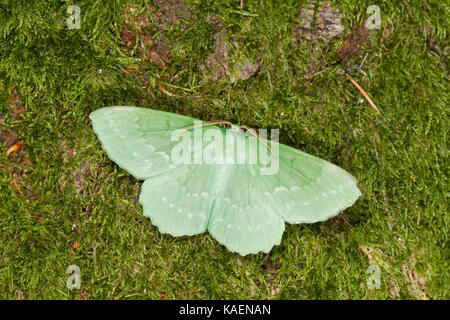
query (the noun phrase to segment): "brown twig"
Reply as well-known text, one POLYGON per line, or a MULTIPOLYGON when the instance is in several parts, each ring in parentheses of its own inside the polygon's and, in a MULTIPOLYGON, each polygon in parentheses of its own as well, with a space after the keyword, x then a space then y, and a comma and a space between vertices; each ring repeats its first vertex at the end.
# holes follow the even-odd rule
POLYGON ((163 88, 160 82, 158 82, 158 86, 161 91, 165 94, 169 96, 178 98, 178 96, 170 92, 163 88))
POLYGON ((386 31, 387 25, 385 25, 383 29, 382 34, 380 39, 380 43, 381 43, 383 42, 385 37, 386 37, 386 31))
POLYGON ((131 72, 124 68, 120 66, 119 65, 119 69, 126 74, 130 75, 131 73, 131 72))
POLYGON ((345 73, 347 77, 351 82, 361 93, 369 103, 373 109, 377 111, 377 113, 381 115, 381 112, 370 97, 367 93, 347 72, 345 73))
POLYGON ((13 177, 10 182, 12 184, 13 184, 19 193, 22 198, 24 195, 20 188, 19 184, 17 182, 18 177, 16 173, 13 173, 13 177))
POLYGON ((346 224, 353 228, 353 227, 347 220, 344 216, 343 214, 339 214, 339 216, 343 219, 346 224))
POLYGON ((147 86, 147 90, 148 92, 151 96, 154 101, 156 101, 156 97, 152 90, 148 87, 147 86))
MULTIPOLYGON (((161 83, 158 82, 158 86, 161 91, 165 94, 169 96, 176 97, 174 98, 179 98, 183 97, 190 98, 198 100, 203 98, 206 96, 196 95, 188 95, 184 92, 183 91, 183 96, 179 96, 172 93, 168 91, 162 87, 161 83)), ((156 102, 156 97, 154 99, 156 102)), ((148 88, 147 90, 149 90, 148 88)))

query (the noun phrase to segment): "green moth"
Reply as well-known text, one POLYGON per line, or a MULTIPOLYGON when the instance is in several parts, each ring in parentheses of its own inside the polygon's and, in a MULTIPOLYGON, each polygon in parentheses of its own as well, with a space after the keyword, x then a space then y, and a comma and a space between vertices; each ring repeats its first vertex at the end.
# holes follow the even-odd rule
POLYGON ((293 224, 325 221, 352 205, 361 195, 354 177, 342 169, 324 160, 272 140, 244 132, 236 126, 225 128, 200 122, 194 118, 145 108, 121 106, 98 109, 90 114, 94 130, 109 158, 137 179, 144 180, 140 195, 140 200, 144 213, 161 232, 177 236, 201 234, 206 231, 232 251, 244 255, 270 251, 274 245, 280 245, 286 222, 293 224))

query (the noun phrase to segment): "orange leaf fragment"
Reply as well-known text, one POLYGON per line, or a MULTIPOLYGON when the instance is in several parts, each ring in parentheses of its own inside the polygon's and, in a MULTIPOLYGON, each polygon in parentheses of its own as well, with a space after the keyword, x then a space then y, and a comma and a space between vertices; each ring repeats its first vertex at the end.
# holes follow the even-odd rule
POLYGON ((22 147, 24 143, 23 142, 19 142, 17 143, 12 146, 6 151, 6 155, 9 155, 10 153, 19 151, 22 147))
POLYGON ((75 241, 72 246, 74 249, 77 249, 79 245, 77 241, 75 241))

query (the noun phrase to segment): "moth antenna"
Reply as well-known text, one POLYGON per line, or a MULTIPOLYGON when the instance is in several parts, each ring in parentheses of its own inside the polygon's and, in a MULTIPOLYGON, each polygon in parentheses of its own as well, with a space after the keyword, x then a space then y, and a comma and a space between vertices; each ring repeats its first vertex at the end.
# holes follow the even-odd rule
MULTIPOLYGON (((218 124, 227 124, 231 126, 234 125, 230 122, 225 120, 217 120, 219 121, 206 122, 199 125, 195 125, 184 128, 185 130, 195 128, 208 126, 218 124)), ((255 134, 253 129, 248 127, 249 126, 241 125, 237 128, 244 128, 247 130, 261 142, 269 150, 273 155, 273 152, 269 145, 264 142, 260 137, 258 134, 255 134)))
POLYGON ((270 150, 273 155, 273 152, 271 148, 263 141, 262 140, 259 135, 255 133, 253 129, 248 127, 244 125, 240 125, 239 128, 244 128, 246 129, 254 136, 264 145, 270 150))
POLYGON ((194 128, 207 126, 211 125, 220 124, 227 124, 231 126, 232 126, 232 123, 228 121, 224 120, 217 120, 219 121, 205 122, 199 125, 195 125, 184 128, 185 130, 194 128))

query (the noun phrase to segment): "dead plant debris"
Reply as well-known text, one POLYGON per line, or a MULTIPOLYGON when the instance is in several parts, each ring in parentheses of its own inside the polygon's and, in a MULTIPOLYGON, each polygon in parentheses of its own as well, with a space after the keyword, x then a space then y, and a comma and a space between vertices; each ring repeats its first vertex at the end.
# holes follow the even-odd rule
POLYGON ((313 41, 322 40, 329 43, 333 38, 342 36, 345 29, 343 25, 341 25, 342 15, 337 9, 332 9, 331 4, 328 2, 320 3, 316 15, 314 14, 315 10, 316 1, 310 1, 305 7, 301 9, 299 13, 301 25, 297 26, 296 31, 297 34, 294 38, 294 43, 298 42, 298 38, 302 38, 313 41))
MULTIPOLYGON (((245 80, 251 77, 260 69, 259 63, 251 64, 247 57, 235 56, 230 57, 229 53, 230 51, 230 46, 223 38, 217 37, 214 43, 213 49, 213 53, 206 58, 204 64, 200 65, 205 82, 216 82, 222 79, 227 78, 233 83, 239 80, 245 80), (238 64, 237 60, 244 61, 238 64)), ((239 44, 236 42, 232 42, 235 49, 239 49, 239 44)))
POLYGON ((361 46, 367 44, 369 33, 365 26, 364 22, 359 28, 353 27, 352 31, 348 37, 336 51, 337 55, 341 57, 340 63, 344 68, 352 58, 360 58, 361 54, 361 46))

